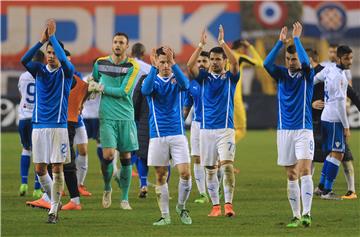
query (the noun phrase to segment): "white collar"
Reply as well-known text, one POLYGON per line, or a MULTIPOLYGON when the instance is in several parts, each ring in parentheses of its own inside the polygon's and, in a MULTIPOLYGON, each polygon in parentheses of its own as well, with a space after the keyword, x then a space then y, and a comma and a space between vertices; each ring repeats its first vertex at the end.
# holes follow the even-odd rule
POLYGON ((50 68, 49 64, 47 64, 46 67, 47 70, 52 73, 53 72, 59 69, 60 67, 53 69, 50 68))

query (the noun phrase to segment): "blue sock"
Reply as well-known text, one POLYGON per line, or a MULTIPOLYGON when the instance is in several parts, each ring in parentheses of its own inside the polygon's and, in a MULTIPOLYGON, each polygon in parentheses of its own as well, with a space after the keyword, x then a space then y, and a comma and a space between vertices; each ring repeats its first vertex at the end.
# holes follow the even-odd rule
POLYGON ((103 147, 99 146, 97 148, 97 153, 100 163, 104 160, 103 155, 102 148, 103 147))
POLYGON ((321 173, 319 183, 319 187, 324 187, 326 177, 325 173, 326 174, 327 167, 329 162, 325 159, 321 173))
POLYGON ((326 178, 324 186, 325 191, 329 192, 332 190, 333 184, 335 180, 338 173, 340 164, 341 162, 332 157, 329 158, 326 171, 326 178))
POLYGON ((132 152, 131 155, 131 164, 132 166, 135 162, 136 166, 137 164, 136 165, 138 158, 136 154, 132 152))
POLYGON ((166 182, 169 183, 170 179, 171 171, 171 167, 169 164, 168 169, 168 176, 166 182))
POLYGON ((147 160, 139 158, 138 157, 137 166, 137 167, 139 175, 140 183, 140 187, 147 186, 147 179, 148 171, 147 160))
POLYGON ((30 164, 30 157, 31 156, 22 154, 21 156, 20 167, 21 180, 22 184, 27 184, 28 182, 28 176, 30 164))
POLYGON ((34 183, 34 187, 35 191, 36 189, 40 189, 41 188, 41 184, 39 182, 37 174, 35 172, 34 176, 35 174, 34 183))

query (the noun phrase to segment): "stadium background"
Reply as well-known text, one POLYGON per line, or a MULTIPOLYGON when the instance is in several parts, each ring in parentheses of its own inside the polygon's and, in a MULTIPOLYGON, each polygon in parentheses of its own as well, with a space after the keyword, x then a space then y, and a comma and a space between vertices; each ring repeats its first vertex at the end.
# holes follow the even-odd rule
MULTIPOLYGON (((200 32, 205 28, 208 34, 207 50, 216 44, 218 24, 223 24, 225 31, 225 40, 229 43, 239 38, 248 39, 264 58, 277 39, 280 27, 286 25, 290 27, 295 20, 300 20, 304 23, 303 42, 305 46, 315 48, 319 51, 321 61, 327 59, 327 48, 329 42, 336 42, 342 44, 349 44, 354 50, 354 63, 352 68, 353 82, 355 89, 360 91, 360 40, 360 23, 359 19, 360 9, 360 2, 320 2, 316 1, 280 2, 267 1, 249 2, 216 2, 212 1, 190 2, 165 1, 161 2, 109 2, 71 1, 65 2, 7 1, 1 3, 1 98, 1 126, 3 131, 16 131, 17 118, 16 107, 19 101, 19 94, 17 88, 17 81, 20 74, 24 69, 19 61, 28 48, 38 41, 41 31, 41 27, 48 18, 55 18, 57 22, 57 36, 72 53, 72 60, 78 70, 85 75, 91 71, 91 62, 97 57, 111 53, 111 40, 114 32, 121 31, 126 32, 130 38, 130 44, 140 41, 146 46, 148 53, 152 47, 166 44, 174 48, 176 53, 177 62, 184 65, 190 56, 194 48, 198 44, 200 32)), ((263 69, 256 69, 255 78, 252 83, 250 92, 244 93, 244 99, 248 113, 248 127, 256 129, 272 128, 276 127, 276 88, 272 79, 265 74, 263 69)), ((355 107, 351 107, 349 118, 352 128, 360 128, 360 116, 355 107)))

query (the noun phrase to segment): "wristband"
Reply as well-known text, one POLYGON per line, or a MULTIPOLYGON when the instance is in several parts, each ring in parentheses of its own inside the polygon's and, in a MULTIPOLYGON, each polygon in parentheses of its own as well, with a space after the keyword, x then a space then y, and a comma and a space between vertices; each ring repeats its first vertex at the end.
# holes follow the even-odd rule
POLYGON ((219 43, 220 47, 221 46, 226 43, 225 42, 224 40, 220 40, 219 43))
POLYGON ((199 41, 198 47, 202 49, 204 46, 204 44, 200 42, 199 41))

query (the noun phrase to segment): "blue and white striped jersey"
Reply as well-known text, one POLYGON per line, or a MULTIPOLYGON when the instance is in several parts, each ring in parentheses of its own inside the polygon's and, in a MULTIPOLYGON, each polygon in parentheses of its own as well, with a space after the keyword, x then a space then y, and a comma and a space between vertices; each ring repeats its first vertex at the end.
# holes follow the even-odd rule
POLYGON ((183 106, 183 97, 189 86, 189 81, 181 71, 181 69, 176 64, 172 66, 173 73, 169 78, 160 77, 157 73, 157 69, 153 67, 143 83, 141 91, 146 96, 149 107, 149 122, 150 138, 170 136, 185 134, 183 112, 182 110, 183 106))
POLYGON ((238 72, 235 76, 229 71, 223 74, 219 75, 214 74, 201 69, 200 69, 199 74, 195 79, 199 84, 201 88, 201 102, 202 108, 201 125, 201 129, 211 129, 234 128, 233 116, 234 110, 234 99, 235 89, 240 77, 238 72))
POLYGON ((196 80, 191 80, 190 83, 189 89, 186 91, 184 101, 184 107, 191 108, 193 105, 194 107, 193 120, 199 122, 201 122, 202 115, 201 94, 201 88, 199 84, 196 80))
POLYGON ((295 73, 291 73, 286 67, 275 65, 276 56, 283 45, 282 41, 278 41, 264 61, 264 67, 277 82, 278 88, 278 120, 277 129, 280 130, 312 129, 312 108, 311 106, 312 102, 313 86, 314 70, 310 67, 310 63, 305 51, 300 42, 299 38, 295 37, 294 40, 295 45, 301 65, 301 69, 295 73))
POLYGON ((34 54, 41 48, 42 44, 39 42, 24 55, 21 61, 26 68, 35 78, 35 104, 32 121, 33 121, 33 128, 56 128, 60 127, 65 128, 67 127, 67 119, 68 99, 71 87, 74 70, 74 67, 66 57, 64 52, 54 35, 50 37, 50 42, 52 43, 55 53, 61 64, 60 68, 54 69, 50 69, 49 66, 41 63, 31 61, 34 54))

